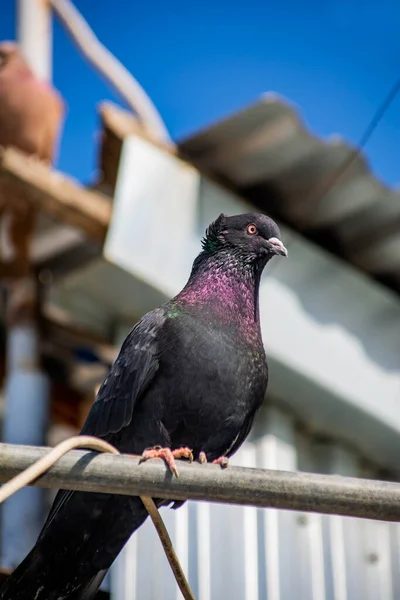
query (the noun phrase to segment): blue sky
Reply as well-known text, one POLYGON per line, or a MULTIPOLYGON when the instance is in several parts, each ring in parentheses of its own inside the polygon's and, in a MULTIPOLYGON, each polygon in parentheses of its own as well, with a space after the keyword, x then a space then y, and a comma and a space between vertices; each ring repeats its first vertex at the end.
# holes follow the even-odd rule
MULTIPOLYGON (((321 136, 339 133, 352 142, 357 142, 375 111, 400 74, 400 38, 398 28, 400 9, 393 0, 374 2, 367 0, 291 0, 275 2, 249 0, 245 3, 220 0, 154 2, 150 0, 140 3, 129 0, 76 0, 76 4, 103 43, 128 67, 153 99, 174 138, 178 139, 238 109, 266 91, 276 91, 298 105, 301 114, 312 131, 321 136)), ((103 99, 119 100, 107 86, 79 55, 60 25, 56 21, 54 29, 54 81, 68 102, 69 109, 62 142, 59 167, 84 181, 89 181, 95 173, 96 161, 95 133, 97 124, 96 104, 103 99)), ((376 174, 389 185, 399 184, 400 178, 400 95, 387 112, 366 148, 367 155, 376 174)), ((15 38, 14 2, 6 2, 0 23, 0 39, 15 38)))

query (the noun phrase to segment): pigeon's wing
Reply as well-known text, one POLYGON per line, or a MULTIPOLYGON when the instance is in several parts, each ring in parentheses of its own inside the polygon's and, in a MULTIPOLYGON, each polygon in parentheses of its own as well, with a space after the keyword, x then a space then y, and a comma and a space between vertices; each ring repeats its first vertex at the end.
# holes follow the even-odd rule
POLYGON ((86 435, 93 435, 107 440, 131 423, 135 405, 155 375, 159 367, 160 345, 161 332, 166 319, 164 308, 159 308, 144 316, 129 333, 122 346, 120 352, 109 373, 99 390, 95 401, 82 429, 81 434, 86 435))
MULTIPOLYGON (((162 330, 166 319, 164 309, 160 308, 145 315, 135 326, 128 335, 123 344, 116 360, 112 366, 108 375, 100 388, 95 401, 81 431, 81 435, 92 435, 108 440, 116 433, 131 423, 136 403, 154 377, 159 367, 160 343, 162 337, 162 330)), ((73 491, 60 490, 55 499, 41 533, 41 537, 56 515, 74 493, 73 491)))

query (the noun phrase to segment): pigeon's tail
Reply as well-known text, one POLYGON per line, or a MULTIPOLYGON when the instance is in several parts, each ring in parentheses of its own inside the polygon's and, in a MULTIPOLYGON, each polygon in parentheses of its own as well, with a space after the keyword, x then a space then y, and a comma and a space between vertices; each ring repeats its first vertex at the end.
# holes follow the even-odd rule
POLYGON ((146 519, 147 511, 139 498, 77 492, 61 492, 52 510, 35 546, 23 561, 5 582, 0 590, 0 600, 92 600, 112 563, 131 535, 146 519))

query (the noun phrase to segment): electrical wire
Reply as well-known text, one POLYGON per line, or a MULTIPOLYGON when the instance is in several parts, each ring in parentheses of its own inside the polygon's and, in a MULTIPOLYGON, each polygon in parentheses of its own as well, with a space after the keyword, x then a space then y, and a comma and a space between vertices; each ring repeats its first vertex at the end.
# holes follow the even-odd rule
MULTIPOLYGON (((352 152, 349 157, 344 160, 342 164, 323 187, 322 191, 315 195, 314 202, 320 201, 329 193, 360 155, 379 124, 383 117, 398 94, 400 90, 400 79, 398 79, 387 94, 384 99, 375 112, 361 136, 357 145, 356 151, 352 152)), ((310 201, 310 198, 306 203, 307 205, 310 201)))

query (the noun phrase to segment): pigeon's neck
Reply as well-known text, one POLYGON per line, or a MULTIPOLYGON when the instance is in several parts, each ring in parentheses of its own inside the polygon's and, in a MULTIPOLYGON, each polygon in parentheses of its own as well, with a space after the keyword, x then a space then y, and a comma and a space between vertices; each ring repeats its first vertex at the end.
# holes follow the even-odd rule
POLYGON ((241 257, 228 252, 225 254, 221 252, 217 254, 209 255, 202 253, 195 262, 188 282, 176 299, 183 306, 199 306, 206 312, 218 316, 222 323, 234 321, 238 321, 247 326, 259 323, 259 288, 262 266, 247 262, 241 257))

